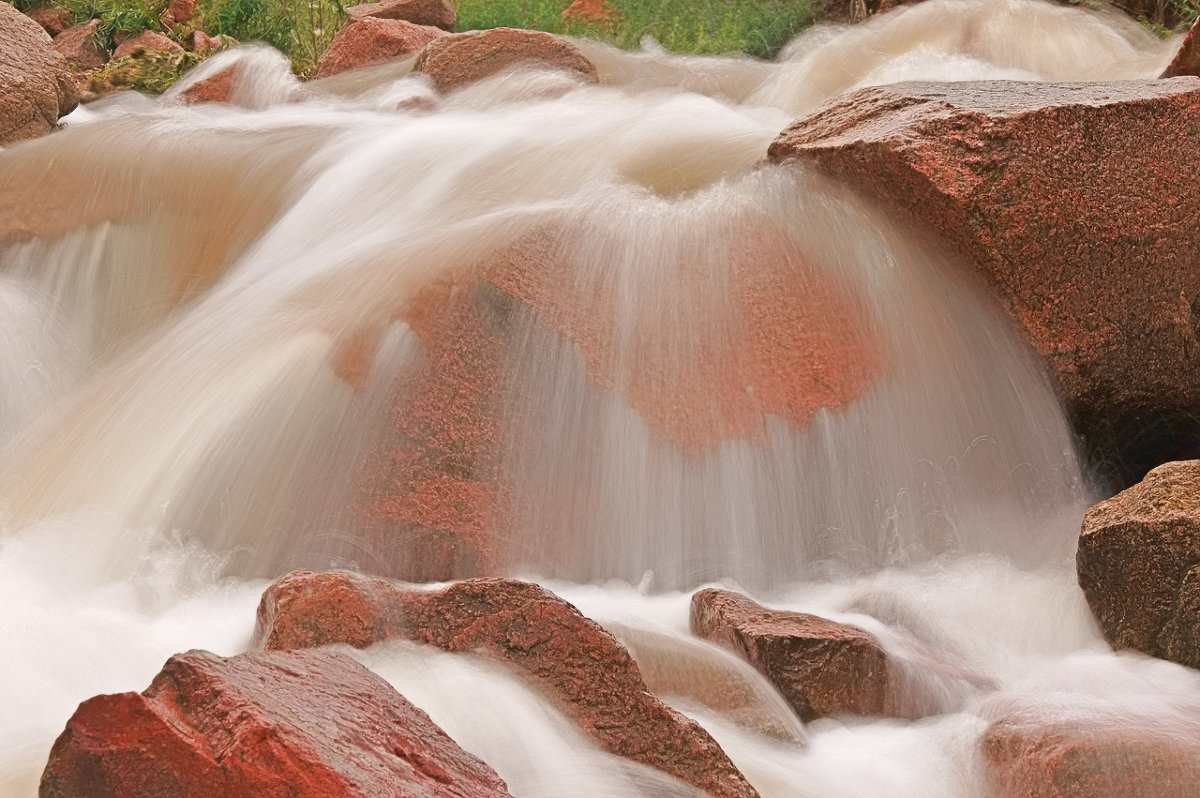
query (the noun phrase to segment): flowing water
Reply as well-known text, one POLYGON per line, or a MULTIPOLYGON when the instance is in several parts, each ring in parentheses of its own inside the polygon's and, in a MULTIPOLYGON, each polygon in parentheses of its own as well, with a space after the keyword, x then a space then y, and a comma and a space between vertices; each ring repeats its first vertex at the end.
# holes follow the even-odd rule
MULTIPOLYGON (((289 567, 347 566, 404 578, 426 545, 409 534, 434 518, 466 532, 480 568, 540 580, 625 640, 665 697, 702 721, 764 796, 972 796, 987 792, 977 742, 989 720, 1016 707, 1049 707, 1169 726, 1200 709, 1200 679, 1180 667, 1107 651, 1076 586, 1071 562, 1080 519, 1091 497, 1049 382, 983 294, 954 267, 843 190, 799 169, 761 164, 768 144, 791 119, 854 87, 912 79, 1082 80, 1156 76, 1173 50, 1123 18, 1035 2, 931 0, 854 27, 819 27, 797 38, 775 62, 623 52, 580 41, 602 76, 594 87, 551 72, 515 71, 441 98, 401 63, 299 85, 277 53, 252 46, 213 58, 199 75, 236 65, 238 107, 199 107, 129 96, 79 110, 56 135, 0 153, 0 599, 1 795, 33 795, 49 746, 79 701, 96 693, 143 689, 171 653, 199 647, 229 656, 247 647, 260 590, 289 567), (803 727, 751 669, 686 632, 690 591, 706 582, 738 587, 771 604, 858 623, 876 634, 925 695, 924 720, 823 720, 803 727), (423 426, 427 446, 460 446, 450 461, 395 465, 414 433, 394 409, 432 406, 443 414, 423 426), (443 395, 410 375, 464 368, 489 387, 485 403, 443 395), (430 305, 497 334, 442 346, 421 331, 444 323, 430 305), (434 485, 399 512, 388 510, 416 478, 434 485), (733 708, 713 699, 733 683, 749 699, 733 708)), ((523 683, 491 663, 390 643, 357 654, 525 795, 687 795, 671 780, 598 751, 523 683)))

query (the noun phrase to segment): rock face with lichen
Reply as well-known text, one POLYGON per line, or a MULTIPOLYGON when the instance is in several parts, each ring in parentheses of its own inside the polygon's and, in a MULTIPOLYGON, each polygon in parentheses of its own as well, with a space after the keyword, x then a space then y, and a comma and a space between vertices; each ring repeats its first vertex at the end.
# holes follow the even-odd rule
POLYGON ((1117 648, 1130 648, 1200 669, 1200 461, 1168 463, 1151 471, 1141 483, 1091 508, 1085 516, 1077 554, 1079 583, 1107 639, 1117 648))
POLYGON ((46 134, 53 129, 60 117, 75 108, 77 96, 65 59, 54 48, 48 34, 35 22, 6 3, 0 3, 0 146, 46 134))
POLYGON ((1051 370, 1070 413, 1099 467, 1126 484, 1162 461, 1200 455, 1200 263, 1200 185, 1193 176, 1200 152, 1200 79, 1178 78, 1172 80, 1066 84, 1009 82, 911 83, 864 89, 839 98, 788 127, 770 147, 770 160, 812 165, 875 199, 886 211, 924 230, 962 256, 991 288, 1051 370))
POLYGON ((538 585, 508 579, 472 579, 435 592, 400 588, 387 581, 346 573, 295 572, 277 581, 263 594, 255 636, 256 644, 271 649, 342 643, 362 647, 394 636, 454 651, 482 653, 521 671, 602 748, 667 773, 714 796, 756 796, 755 791, 704 728, 662 703, 648 691, 634 660, 613 637, 571 605, 538 585))
POLYGON ((97 696, 81 704, 54 745, 40 785, 40 798, 137 796, 141 798, 268 798, 300 795, 345 798, 390 795, 495 798, 509 794, 504 783, 489 766, 462 749, 418 709, 377 676, 346 655, 330 651, 253 652, 225 659, 201 650, 173 656, 144 692, 97 696))

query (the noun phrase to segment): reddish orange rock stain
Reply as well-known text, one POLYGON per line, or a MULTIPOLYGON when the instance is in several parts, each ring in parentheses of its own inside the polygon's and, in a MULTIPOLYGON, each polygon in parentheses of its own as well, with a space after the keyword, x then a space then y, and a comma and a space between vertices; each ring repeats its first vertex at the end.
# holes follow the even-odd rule
POLYGON ((495 260, 487 276, 497 287, 533 307, 546 325, 580 347, 592 378, 603 388, 619 391, 657 434, 693 454, 701 454, 732 438, 758 438, 765 430, 765 414, 775 414, 802 427, 821 408, 840 408, 864 393, 880 368, 881 356, 863 308, 850 287, 810 266, 792 243, 777 231, 744 230, 729 243, 732 302, 714 296, 714 289, 682 262, 672 267, 670 294, 661 303, 639 302, 630 326, 618 330, 618 319, 630 310, 620 307, 614 281, 578 279, 568 260, 567 249, 550 231, 529 236, 495 260))

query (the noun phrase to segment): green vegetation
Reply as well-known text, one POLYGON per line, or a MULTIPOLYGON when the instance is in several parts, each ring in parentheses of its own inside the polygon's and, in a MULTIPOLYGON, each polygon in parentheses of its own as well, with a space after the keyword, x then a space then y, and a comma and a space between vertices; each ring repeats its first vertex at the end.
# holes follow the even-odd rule
POLYGON ((132 55, 109 61, 105 66, 89 74, 89 90, 99 93, 107 93, 126 88, 157 94, 165 91, 186 71, 204 58, 199 55, 187 52, 139 51, 132 55))
POLYGON ((345 22, 345 15, 342 0, 199 0, 196 20, 207 33, 231 36, 239 41, 262 41, 278 49, 290 58, 297 74, 307 77, 315 73, 316 61, 345 22))
MULTIPOLYGON (((195 18, 168 31, 160 20, 171 0, 50 0, 69 10, 73 23, 79 24, 95 18, 101 21, 95 37, 102 47, 112 47, 115 41, 148 30, 165 33, 180 42, 192 31, 199 29, 213 35, 227 35, 239 41, 262 41, 278 49, 290 58, 298 75, 309 76, 314 72, 316 61, 346 20, 341 0, 198 0, 195 18)), ((15 6, 22 11, 45 4, 48 0, 15 0, 15 6)))
POLYGON ((697 54, 719 54, 741 52, 769 59, 800 30, 814 21, 815 12, 812 0, 612 0, 622 17, 612 25, 564 22, 561 15, 570 0, 457 0, 458 30, 484 29, 496 27, 518 27, 597 38, 627 49, 637 46, 643 37, 650 36, 670 51, 697 54))

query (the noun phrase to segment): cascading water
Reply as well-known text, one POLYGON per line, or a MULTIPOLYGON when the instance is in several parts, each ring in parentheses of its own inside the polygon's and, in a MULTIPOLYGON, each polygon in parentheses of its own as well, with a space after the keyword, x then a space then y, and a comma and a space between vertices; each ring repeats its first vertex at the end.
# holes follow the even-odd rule
MULTIPOLYGON (((930 1, 853 28, 819 28, 800 37, 777 63, 622 52, 580 41, 602 76, 598 87, 546 72, 516 71, 438 99, 403 63, 300 86, 275 53, 248 47, 211 60, 203 71, 239 63, 243 110, 124 98, 82 111, 54 136, 0 153, 0 505, 0 636, 8 642, 0 669, 0 795, 33 795, 50 744, 79 700, 97 693, 142 689, 170 653, 197 647, 229 655, 245 649, 264 580, 294 566, 350 566, 403 577, 420 549, 387 511, 397 443, 392 407, 409 400, 407 375, 441 362, 418 330, 430 297, 473 297, 469 307, 501 322, 503 357, 472 351, 492 387, 486 432, 471 427, 456 461, 436 463, 431 515, 449 511, 479 545, 477 566, 540 580, 617 633, 671 688, 667 697, 703 721, 764 796, 975 795, 986 792, 976 741, 997 706, 1046 702, 1163 721, 1200 706, 1200 679, 1174 665, 1107 653, 1075 584, 1070 559, 1087 493, 1060 410, 1037 366, 973 286, 861 202, 816 176, 760 163, 769 143, 791 118, 841 90, 899 79, 1148 77, 1158 73, 1171 49, 1121 19, 1038 3, 930 1), (687 635, 688 591, 714 579, 740 585, 772 603, 864 625, 919 674, 928 649, 979 677, 941 695, 940 714, 920 722, 799 723, 743 665, 687 635), (703 703, 716 677, 753 685, 751 721, 703 703), (484 496, 438 491, 451 470, 484 496)), ((687 789, 594 750, 536 696, 496 667, 407 645, 383 645, 357 654, 502 775, 517 795, 667 795, 687 789)))

